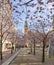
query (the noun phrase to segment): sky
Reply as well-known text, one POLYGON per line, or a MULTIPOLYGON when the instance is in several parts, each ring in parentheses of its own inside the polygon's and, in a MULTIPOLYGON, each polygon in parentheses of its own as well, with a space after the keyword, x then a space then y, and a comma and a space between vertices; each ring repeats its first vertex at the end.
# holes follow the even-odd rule
POLYGON ((26 17, 30 16, 29 17, 28 19, 27 17, 28 24, 28 26, 30 22, 34 23, 30 20, 32 16, 34 22, 41 19, 42 20, 44 19, 43 18, 45 19, 46 19, 51 22, 52 20, 52 16, 54 13, 54 4, 53 6, 54 2, 53 0, 48 1, 50 0, 34 0, 27 5, 31 5, 29 6, 27 6, 27 11, 26 9, 26 6, 24 5, 21 4, 27 3, 26 2, 31 1, 29 0, 11 0, 12 6, 13 11, 12 12, 13 20, 16 25, 16 26, 20 31, 24 32, 24 23, 26 19, 26 17), (42 10, 40 12, 40 8, 44 10, 42 10), (26 11, 27 12, 29 13, 27 15, 26 11), (42 17, 44 17, 42 18, 39 17, 41 16, 42 17), (23 5, 21 7, 20 5, 21 5, 23 5), (17 20, 18 24, 16 22, 17 20), (44 4, 41 4, 42 3, 44 4))

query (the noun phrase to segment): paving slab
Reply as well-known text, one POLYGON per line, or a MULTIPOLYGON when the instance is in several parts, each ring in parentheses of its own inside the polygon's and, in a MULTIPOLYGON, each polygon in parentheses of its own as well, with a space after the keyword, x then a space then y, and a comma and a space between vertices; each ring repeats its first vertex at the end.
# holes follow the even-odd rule
POLYGON ((30 50, 26 49, 24 50, 22 49, 21 53, 18 55, 17 56, 14 60, 10 65, 54 65, 54 57, 48 58, 46 55, 45 60, 45 62, 43 63, 41 62, 42 58, 42 51, 36 50, 36 55, 30 54, 28 54, 28 51, 30 50))

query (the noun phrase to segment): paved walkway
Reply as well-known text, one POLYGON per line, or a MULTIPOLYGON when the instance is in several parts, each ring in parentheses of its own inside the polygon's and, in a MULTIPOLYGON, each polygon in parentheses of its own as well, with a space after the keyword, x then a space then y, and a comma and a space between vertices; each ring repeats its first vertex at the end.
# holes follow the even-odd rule
POLYGON ((14 59, 10 65, 54 65, 54 57, 48 58, 46 55, 45 62, 46 63, 42 63, 41 61, 42 57, 42 50, 36 50, 36 55, 34 57, 33 53, 31 54, 28 53, 29 51, 30 50, 25 48, 21 50, 23 51, 20 52, 20 55, 19 53, 15 59, 14 59))
POLYGON ((0 65, 4 62, 12 55, 10 50, 3 52, 2 55, 2 59, 3 57, 2 62, 0 59, 0 65))
POLYGON ((12 56, 3 63, 1 64, 4 65, 9 65, 11 62, 18 54, 21 50, 21 49, 16 52, 17 53, 12 54, 12 56))
POLYGON ((11 54, 11 50, 10 50, 3 52, 2 56, 3 54, 2 58, 3 56, 2 62, 0 59, 0 65, 3 65, 1 64, 8 60, 11 56, 17 52, 18 51, 13 51, 13 54, 11 54))

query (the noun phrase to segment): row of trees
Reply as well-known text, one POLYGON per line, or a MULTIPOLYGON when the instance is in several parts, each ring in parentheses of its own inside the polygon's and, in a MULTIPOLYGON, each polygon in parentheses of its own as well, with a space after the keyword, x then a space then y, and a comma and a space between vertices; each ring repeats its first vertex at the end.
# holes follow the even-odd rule
MULTIPOLYGON (((29 38, 30 38, 30 40, 32 40, 34 44, 34 55, 35 55, 35 42, 36 40, 38 41, 38 40, 41 40, 43 42, 43 53, 42 53, 42 62, 44 62, 45 61, 45 45, 46 45, 46 43, 49 39, 51 37, 52 33, 51 32, 54 32, 54 30, 51 31, 52 28, 52 18, 54 18, 52 16, 53 15, 53 1, 52 0, 43 1, 43 0, 29 0, 29 1, 23 1, 23 0, 19 0, 17 4, 13 5, 13 10, 15 13, 17 13, 16 17, 17 16, 17 19, 20 21, 23 21, 24 19, 23 17, 21 18, 21 17, 24 13, 26 21, 29 21, 28 23, 30 23, 30 27, 29 28, 32 31, 32 34, 30 33, 30 35, 29 35, 30 37, 29 38), (35 37, 34 32, 38 33, 38 35, 37 35, 35 37), (49 4, 51 3, 51 7, 48 8, 49 4), (21 8, 19 9, 19 8, 21 8), (37 39, 39 39, 37 40, 37 39), (20 20, 19 20, 20 19, 20 20), (39 35, 39 36, 38 35, 39 35)), ((16 0, 13 0, 16 1, 16 0)), ((18 21, 15 21, 18 22, 18 21)), ((27 36, 26 36, 27 37, 27 36)), ((32 46, 32 45, 31 46, 32 46)))
MULTIPOLYGON (((54 32, 54 30, 49 31, 51 30, 49 29, 52 29, 52 22, 53 8, 53 3, 52 2, 54 1, 49 0, 45 2, 44 2, 41 0, 31 0, 24 2, 22 1, 24 0, 19 0, 19 2, 15 5, 13 7, 13 12, 14 10, 17 14, 17 16, 15 16, 19 19, 18 20, 20 19, 20 21, 23 21, 24 18, 22 17, 21 19, 21 15, 25 14, 26 16, 27 21, 31 22, 30 23, 29 31, 30 29, 33 33, 30 34, 29 37, 32 43, 33 40, 34 46, 34 56, 35 54, 35 41, 37 41, 37 43, 40 39, 43 43, 43 48, 42 61, 43 63, 45 60, 45 45, 49 38, 49 35, 51 38, 51 33, 54 32), (52 3, 52 8, 48 9, 50 8, 47 7, 49 3, 52 3), (34 32, 38 33, 38 35, 34 35, 34 32), (18 9, 15 8, 22 8, 22 10, 18 9), (25 12, 26 10, 26 14, 25 12)), ((7 15, 10 15, 6 13, 5 15, 1 15, 2 17, 1 16, 2 20, 1 18, 2 22, 0 22, 1 26, 0 24, 1 28, 0 26, 1 30, 0 28, 1 34, 1 45, 0 46, 2 47, 2 38, 5 37, 5 40, 10 33, 11 37, 8 39, 12 39, 11 42, 13 39, 14 38, 15 40, 15 36, 17 39, 17 34, 16 36, 17 32, 16 35, 14 31, 13 33, 13 30, 11 28, 12 27, 12 21, 10 17, 7 15), (10 32, 10 28, 12 30, 10 32)), ((1 53, 1 60, 2 58, 2 52, 1 53)), ((17 20, 16 23, 18 22, 17 20)), ((12 44, 13 46, 13 41, 12 44)), ((11 4, 13 4, 12 2, 11 4)), ((0 49, 2 50, 2 48, 0 49)), ((32 44, 31 45, 32 47, 32 44)))
POLYGON ((11 53, 13 53, 13 44, 16 43, 17 43, 18 33, 18 32, 12 20, 12 12, 11 14, 12 10, 9 9, 11 8, 12 9, 10 6, 9 2, 7 1, 8 2, 4 1, 2 2, 1 0, 0 2, 0 6, 1 4, 0 11, 0 16, 1 14, 0 19, 0 58, 2 61, 2 46, 6 40, 11 42, 12 48, 11 53), (8 7, 9 7, 9 8, 8 9, 8 7))
MULTIPOLYGON (((28 35, 29 33, 28 38, 31 42, 31 53, 32 51, 32 45, 34 44, 34 56, 35 54, 35 43, 38 43, 39 40, 41 45, 41 41, 43 46, 42 58, 42 62, 46 61, 45 60, 45 49, 47 45, 51 44, 49 42, 49 41, 53 36, 54 34, 54 28, 52 27, 54 27, 54 25, 52 26, 52 24, 48 22, 48 24, 45 23, 45 20, 44 22, 40 20, 38 22, 34 22, 34 24, 30 24, 30 28, 29 26, 30 30, 29 32, 28 35), (53 28, 53 29, 50 29, 49 27, 53 28), (47 29, 49 30, 45 30, 45 28, 47 29), (32 43, 33 40, 33 44, 32 43), (47 43, 48 41, 48 44, 47 43)), ((53 22, 52 23, 54 24, 54 15, 53 16, 53 22)), ((33 21, 32 19, 31 21, 33 21)))
MULTIPOLYGON (((2 61, 2 45, 6 39, 8 35, 7 31, 11 28, 12 25, 11 16, 9 10, 7 8, 6 5, 5 5, 6 3, 4 1, 0 1, 0 5, 2 6, 0 7, 0 14, 1 16, 0 16, 0 57, 2 61), (9 14, 7 14, 8 12, 9 14)), ((7 4, 8 4, 8 3, 7 4)))

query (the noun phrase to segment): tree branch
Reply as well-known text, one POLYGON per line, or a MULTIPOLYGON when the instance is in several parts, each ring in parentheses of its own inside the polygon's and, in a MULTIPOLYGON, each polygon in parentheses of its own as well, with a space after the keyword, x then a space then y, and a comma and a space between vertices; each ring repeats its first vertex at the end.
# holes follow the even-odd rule
POLYGON ((12 24, 11 24, 8 29, 4 32, 3 32, 2 36, 3 35, 11 28, 12 24))
POLYGON ((31 0, 27 2, 21 5, 27 5, 34 0, 31 0))

